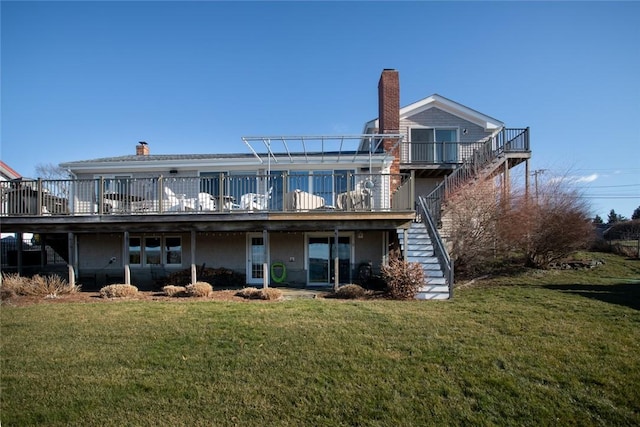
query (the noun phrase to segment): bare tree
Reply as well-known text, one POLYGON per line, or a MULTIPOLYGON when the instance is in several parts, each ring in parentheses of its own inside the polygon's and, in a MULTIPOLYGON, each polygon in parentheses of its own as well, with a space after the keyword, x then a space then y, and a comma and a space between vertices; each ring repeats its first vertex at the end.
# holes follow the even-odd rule
POLYGON ((61 179, 69 179, 69 173, 63 168, 54 164, 50 163, 40 163, 35 166, 35 171, 38 178, 46 179, 50 180, 61 179))

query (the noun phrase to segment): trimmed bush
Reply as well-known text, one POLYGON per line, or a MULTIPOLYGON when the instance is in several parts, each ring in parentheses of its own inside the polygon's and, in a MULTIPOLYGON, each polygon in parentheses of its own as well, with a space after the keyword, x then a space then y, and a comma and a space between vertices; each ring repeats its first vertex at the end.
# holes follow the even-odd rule
POLYGON ((419 263, 402 260, 397 257, 391 257, 388 264, 381 267, 382 276, 387 284, 387 292, 390 297, 394 299, 414 299, 421 286, 425 285, 423 268, 419 263))
POLYGON ((71 294, 79 291, 80 286, 72 286, 62 278, 56 275, 43 276, 35 275, 31 278, 23 277, 17 274, 3 274, 0 295, 3 300, 17 295, 24 296, 38 296, 54 298, 60 295, 71 294))
POLYGON ((101 298, 114 298, 133 297, 138 294, 138 288, 134 286, 130 285, 122 284, 113 284, 101 288, 100 293, 101 298))
POLYGON ((185 287, 187 295, 193 297, 208 297, 213 290, 212 286, 208 283, 204 282, 196 282, 198 283, 188 285, 185 287))
POLYGON ((282 298, 282 292, 278 289, 274 288, 258 289, 254 287, 248 287, 242 289, 235 294, 238 296, 248 299, 276 300, 282 298))
POLYGON ((338 289, 335 293, 336 298, 349 299, 355 299, 364 297, 366 294, 366 290, 362 287, 356 284, 348 284, 338 288, 338 289))
POLYGON ((182 286, 177 286, 169 285, 163 287, 162 290, 165 294, 166 295, 170 297, 179 297, 186 296, 187 294, 186 288, 182 286))

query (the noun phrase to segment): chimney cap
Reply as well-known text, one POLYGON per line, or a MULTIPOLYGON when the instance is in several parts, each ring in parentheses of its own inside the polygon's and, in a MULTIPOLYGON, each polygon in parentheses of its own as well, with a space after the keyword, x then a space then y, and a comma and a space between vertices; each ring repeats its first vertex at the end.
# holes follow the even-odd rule
POLYGON ((149 144, 145 141, 139 141, 139 144, 142 145, 147 145, 149 144))

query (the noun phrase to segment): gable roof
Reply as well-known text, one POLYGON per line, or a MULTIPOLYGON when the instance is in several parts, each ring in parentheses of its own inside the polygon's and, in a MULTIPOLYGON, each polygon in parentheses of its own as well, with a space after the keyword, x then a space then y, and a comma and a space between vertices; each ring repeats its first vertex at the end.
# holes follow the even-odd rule
POLYGON ((21 176, 18 172, 11 168, 11 167, 1 160, 0 161, 0 180, 10 180, 20 178, 21 176))
MULTIPOLYGON (((400 109, 400 120, 414 115, 431 108, 437 108, 473 123, 484 128, 485 130, 490 131, 498 129, 504 126, 504 123, 496 119, 437 94, 429 96, 400 109)), ((379 126, 378 118, 366 122, 363 133, 371 133, 371 129, 377 129, 379 126)))

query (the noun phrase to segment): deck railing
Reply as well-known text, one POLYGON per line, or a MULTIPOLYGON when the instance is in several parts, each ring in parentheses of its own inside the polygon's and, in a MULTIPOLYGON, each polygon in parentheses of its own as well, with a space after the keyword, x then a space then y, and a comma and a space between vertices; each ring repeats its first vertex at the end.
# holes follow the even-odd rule
POLYGON ((238 213, 259 211, 282 212, 384 211, 413 210, 413 198, 405 194, 412 187, 410 175, 340 173, 327 172, 283 173, 264 175, 234 175, 223 173, 204 176, 183 177, 173 176, 52 180, 17 180, 0 182, 1 201, 0 216, 88 215, 198 213, 210 212, 227 213, 238 213))
POLYGON ((448 142, 406 141, 401 142, 401 163, 408 164, 463 164, 480 152, 529 152, 529 138, 528 129, 510 128, 504 128, 483 140, 472 142, 462 142, 458 141, 448 142))

